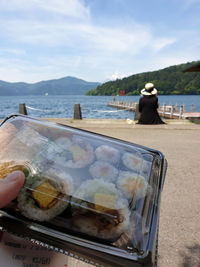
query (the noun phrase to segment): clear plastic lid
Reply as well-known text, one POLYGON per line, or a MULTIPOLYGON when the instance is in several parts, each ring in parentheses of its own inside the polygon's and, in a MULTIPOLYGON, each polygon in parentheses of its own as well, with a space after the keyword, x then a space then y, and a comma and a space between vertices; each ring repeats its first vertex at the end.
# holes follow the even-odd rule
POLYGON ((136 145, 85 131, 73 128, 32 119, 27 117, 15 116, 3 123, 0 129, 0 141, 1 145, 0 158, 0 179, 4 179, 8 174, 15 170, 22 170, 26 177, 24 185, 16 199, 5 208, 9 213, 29 221, 33 221, 59 231, 88 239, 95 240, 100 243, 108 243, 112 246, 131 252, 141 253, 146 250, 149 238, 153 208, 157 203, 159 187, 159 179, 161 168, 161 159, 157 154, 136 145))

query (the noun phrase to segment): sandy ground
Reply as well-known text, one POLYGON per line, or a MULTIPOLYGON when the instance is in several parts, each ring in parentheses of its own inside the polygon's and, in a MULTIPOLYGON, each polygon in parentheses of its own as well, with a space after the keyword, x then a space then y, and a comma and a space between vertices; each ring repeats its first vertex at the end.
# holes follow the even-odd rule
MULTIPOLYGON (((136 124, 132 121, 118 120, 92 120, 86 119, 78 121, 70 119, 51 119, 54 121, 94 132, 103 134, 159 150, 165 155, 168 162, 168 168, 163 191, 162 196, 160 215, 159 250, 159 256, 158 267, 200 267, 200 203, 199 199, 200 195, 200 166, 199 162, 200 156, 200 124, 193 124, 186 121, 181 121, 175 120, 167 121, 167 125, 157 125, 149 126, 136 124)), ((70 258, 68 263, 70 267, 74 266, 87 267, 92 266, 70 258)))
MULTIPOLYGON (((168 168, 162 195, 160 215, 159 250, 159 256, 158 267, 195 267, 200 266, 200 175, 200 166, 199 162, 200 156, 200 125, 191 123, 184 121, 168 120, 166 125, 154 125, 150 126, 142 125, 138 125, 131 121, 119 120, 83 120, 79 121, 69 120, 56 120, 61 123, 65 123, 71 126, 80 128, 125 140, 159 150, 164 154, 168 162, 168 168)), ((87 266, 87 264, 81 264, 77 262, 77 266, 87 266)))

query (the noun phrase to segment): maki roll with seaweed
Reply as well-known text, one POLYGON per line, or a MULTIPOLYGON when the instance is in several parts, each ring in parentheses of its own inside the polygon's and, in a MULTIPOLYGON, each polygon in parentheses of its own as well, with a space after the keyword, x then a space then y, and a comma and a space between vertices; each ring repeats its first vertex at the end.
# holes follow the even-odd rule
POLYGON ((65 175, 65 179, 55 179, 51 177, 45 176, 42 174, 36 174, 38 175, 33 175, 26 178, 26 181, 17 198, 18 204, 18 209, 20 210, 21 214, 30 219, 41 221, 46 221, 50 220, 64 211, 67 207, 69 203, 69 198, 72 193, 73 188, 72 184, 72 180, 69 175, 65 175))
POLYGON ((130 212, 128 208, 128 203, 126 199, 122 196, 113 183, 109 183, 102 180, 96 179, 88 180, 81 185, 74 195, 73 202, 74 207, 73 220, 73 229, 80 232, 87 234, 91 236, 113 242, 120 237, 122 233, 128 231, 129 223, 130 212))
POLYGON ((24 172, 25 176, 27 176, 29 172, 28 167, 27 168, 28 164, 29 163, 24 162, 11 161, 7 162, 4 162, 0 163, 0 180, 4 179, 5 178, 11 173, 15 171, 19 171, 17 170, 24 172))

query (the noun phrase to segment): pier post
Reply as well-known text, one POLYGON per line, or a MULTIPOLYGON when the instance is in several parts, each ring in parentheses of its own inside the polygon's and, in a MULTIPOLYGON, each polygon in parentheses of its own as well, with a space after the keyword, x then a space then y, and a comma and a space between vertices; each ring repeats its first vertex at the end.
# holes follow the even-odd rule
POLYGON ((163 119, 165 116, 166 104, 163 104, 163 119))
POLYGON ((140 116, 139 107, 139 103, 136 103, 135 107, 134 120, 134 121, 139 120, 140 116))
POLYGON ((25 103, 20 103, 19 106, 19 113, 25 115, 27 115, 27 111, 25 103))
POLYGON ((74 119, 82 120, 82 114, 80 104, 74 104, 74 119))
POLYGON ((183 114, 183 105, 181 105, 180 110, 179 119, 181 119, 183 114))
POLYGON ((173 116, 174 107, 175 106, 171 105, 171 109, 170 118, 174 117, 173 116))
POLYGON ((194 112, 194 106, 195 105, 191 104, 191 112, 194 112))

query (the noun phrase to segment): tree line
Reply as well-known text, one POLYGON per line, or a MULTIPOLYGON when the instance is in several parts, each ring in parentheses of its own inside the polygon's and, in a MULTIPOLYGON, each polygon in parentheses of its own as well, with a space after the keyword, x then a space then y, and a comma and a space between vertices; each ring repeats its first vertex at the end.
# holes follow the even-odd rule
POLYGON ((88 91, 85 95, 96 95, 100 96, 105 95, 119 95, 121 90, 125 90, 126 95, 140 95, 140 91, 144 88, 145 83, 149 82, 153 82, 160 95, 195 95, 200 94, 200 72, 183 72, 188 68, 195 65, 200 63, 200 61, 194 61, 189 63, 171 66, 157 71, 148 72, 132 75, 128 77, 122 79, 118 79, 114 81, 109 81, 99 86, 95 89, 88 91))

